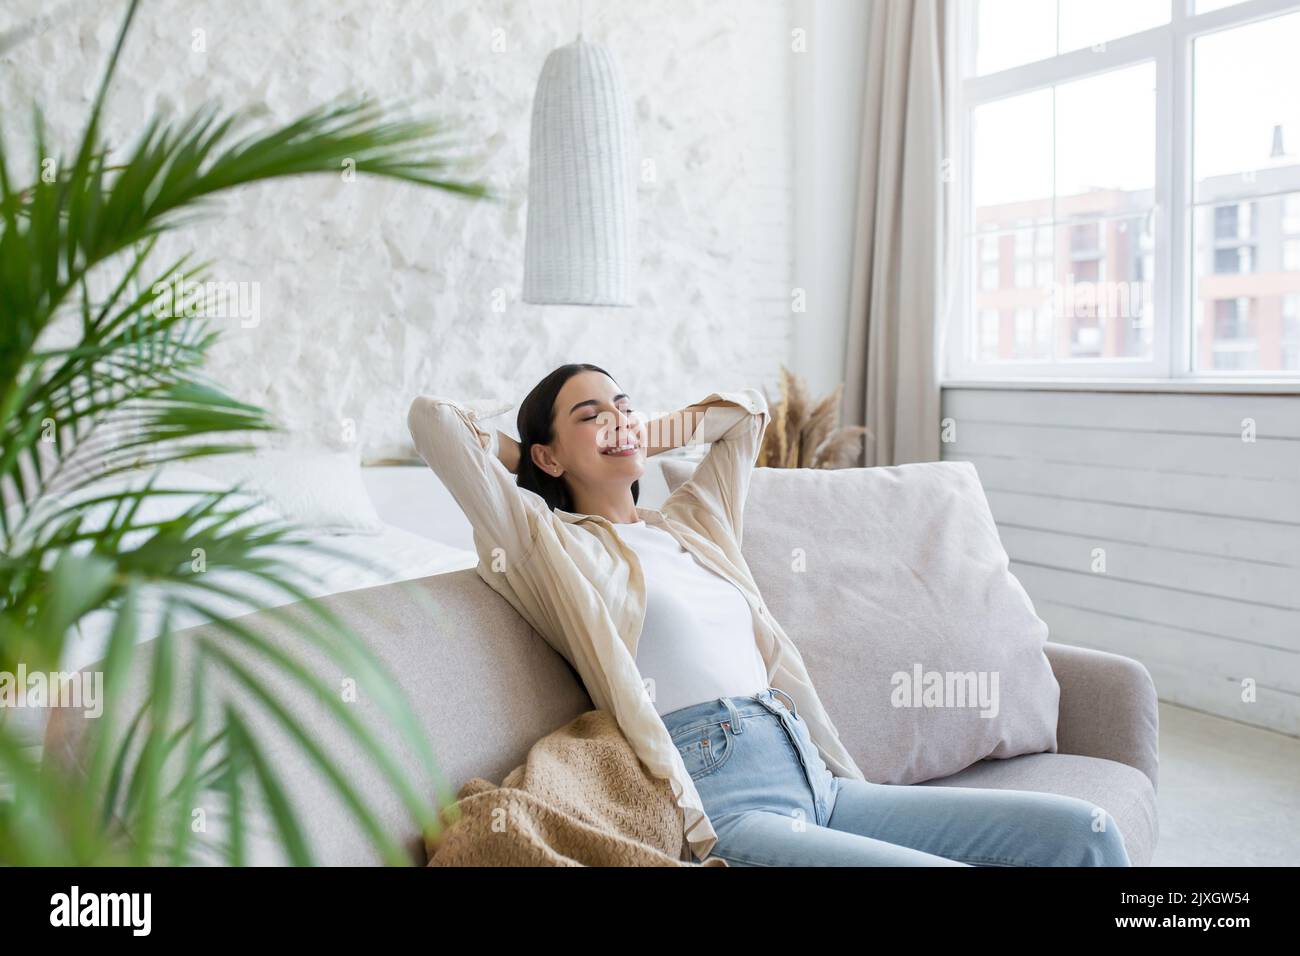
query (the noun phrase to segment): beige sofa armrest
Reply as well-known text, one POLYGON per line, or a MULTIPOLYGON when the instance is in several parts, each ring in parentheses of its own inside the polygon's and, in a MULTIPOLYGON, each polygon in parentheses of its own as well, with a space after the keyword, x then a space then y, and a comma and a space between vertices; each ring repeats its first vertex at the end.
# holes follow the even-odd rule
POLYGON ((1104 758, 1133 766, 1147 775, 1155 789, 1157 785, 1158 757, 1158 700, 1153 680, 1144 665, 1129 657, 1077 646, 1046 642, 1044 650, 1060 686, 1060 697, 1057 732, 1058 752, 1104 758))

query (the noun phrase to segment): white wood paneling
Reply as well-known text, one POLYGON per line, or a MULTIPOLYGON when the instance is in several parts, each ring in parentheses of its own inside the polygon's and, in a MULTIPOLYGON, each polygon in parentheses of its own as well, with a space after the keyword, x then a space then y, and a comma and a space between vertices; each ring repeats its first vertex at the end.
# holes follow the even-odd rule
POLYGON ((1196 475, 1293 482, 1300 478, 1300 440, 1270 439, 1245 442, 1236 434, 1187 434, 1164 431, 1138 431, 1103 425, 1084 427, 970 422, 958 424, 954 452, 966 455, 971 449, 985 455, 1070 464, 1098 464, 1172 475, 1196 475))
POLYGON ((943 458, 972 461, 979 474, 1014 571, 1051 630, 1051 640, 1126 654, 1145 663, 1163 699, 1300 737, 1300 397, 1283 395, 1212 395, 972 388, 944 389, 943 411, 952 440, 943 444, 943 458), (1254 681, 1256 700, 1242 701, 1243 682, 1254 681))
POLYGON ((1224 476, 1176 474, 1132 468, 1122 465, 1048 462, 993 455, 973 449, 963 454, 946 445, 942 450, 943 458, 975 460, 986 488, 1046 495, 1054 499, 1082 500, 1183 512, 1192 515, 1237 517, 1267 523, 1300 528, 1300 497, 1289 483, 1224 476))
POLYGON ((1295 644, 1295 613, 1291 610, 1169 589, 1123 580, 1114 576, 1063 570, 1012 560, 1012 569, 1032 597, 1139 621, 1166 624, 1216 637, 1228 642, 1293 649, 1295 644))
POLYGON ((1106 501, 1102 502, 1062 498, 1045 493, 986 490, 994 513, 1009 515, 1007 526, 1032 528, 1055 527, 1062 533, 1080 536, 1099 536, 1128 544, 1154 546, 1196 554, 1227 557, 1269 565, 1300 566, 1300 536, 1292 525, 1245 518, 1190 513, 1182 510, 1163 509, 1106 501))
POLYGON ((1300 591, 1294 588, 1296 569, 1231 558, 1210 557, 1186 550, 1123 543, 1099 534, 1062 533, 1049 525, 1050 530, 1013 526, 1005 516, 998 529, 1008 553, 1027 563, 1081 573, 1102 574, 1125 581, 1159 587, 1172 593, 1187 592, 1300 612, 1300 591))
POLYGON ((1013 389, 997 390, 968 388, 950 390, 966 422, 1006 423, 1010 422, 1065 427, 1105 427, 1117 430, 1184 434, 1239 435, 1244 420, 1255 421, 1259 435, 1265 438, 1300 438, 1300 401, 1295 396, 1159 394, 1159 401, 1148 401, 1152 393, 1084 392, 1013 389))
POLYGON ((1247 647, 1231 658, 1222 657, 1205 636, 1159 625, 1111 617, 1104 614, 1044 602, 1036 608, 1052 632, 1090 635, 1091 640, 1076 643, 1144 660, 1162 699, 1300 737, 1300 728, 1293 702, 1300 689, 1295 680, 1295 669, 1278 660, 1278 653, 1247 647), (1243 699, 1243 681, 1248 678, 1256 682, 1253 699, 1243 699), (1143 647, 1141 655, 1131 651, 1134 644, 1143 647), (1207 667, 1206 659, 1216 663, 1207 667))

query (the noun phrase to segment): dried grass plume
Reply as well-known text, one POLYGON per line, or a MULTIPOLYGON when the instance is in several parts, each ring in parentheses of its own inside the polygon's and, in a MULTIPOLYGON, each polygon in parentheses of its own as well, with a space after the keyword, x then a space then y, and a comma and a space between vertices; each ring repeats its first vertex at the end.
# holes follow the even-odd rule
POLYGON ((863 438, 870 431, 864 426, 838 426, 843 382, 832 392, 814 403, 803 380, 781 365, 780 398, 775 402, 767 395, 771 418, 757 461, 757 466, 795 468, 842 468, 855 466, 861 451, 863 438))

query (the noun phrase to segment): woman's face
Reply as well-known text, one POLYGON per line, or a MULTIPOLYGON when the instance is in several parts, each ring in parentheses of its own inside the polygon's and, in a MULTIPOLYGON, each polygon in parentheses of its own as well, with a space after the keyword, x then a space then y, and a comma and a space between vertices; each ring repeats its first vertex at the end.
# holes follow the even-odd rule
POLYGON ((570 377, 559 392, 554 405, 554 439, 549 446, 532 445, 534 462, 552 475, 562 475, 584 487, 598 487, 607 482, 618 482, 626 486, 641 477, 644 471, 645 424, 641 415, 635 414, 629 398, 614 381, 603 373, 587 370, 570 377))

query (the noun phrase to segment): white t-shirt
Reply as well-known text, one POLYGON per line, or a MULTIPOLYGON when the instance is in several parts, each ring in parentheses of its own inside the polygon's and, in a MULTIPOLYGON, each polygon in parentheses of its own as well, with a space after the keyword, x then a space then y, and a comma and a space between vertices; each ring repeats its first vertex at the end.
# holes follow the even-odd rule
POLYGON ((642 521, 615 524, 619 537, 638 554, 646 581, 646 608, 643 629, 637 644, 636 663, 660 716, 690 705, 717 698, 756 694, 767 686, 766 668, 757 646, 750 607, 738 587, 697 561, 668 531, 642 521))

